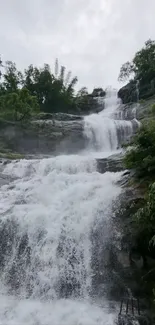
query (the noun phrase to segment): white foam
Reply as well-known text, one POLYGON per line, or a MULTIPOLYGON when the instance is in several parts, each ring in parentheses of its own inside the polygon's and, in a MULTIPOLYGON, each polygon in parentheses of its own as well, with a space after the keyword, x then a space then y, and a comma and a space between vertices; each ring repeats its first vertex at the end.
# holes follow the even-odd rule
POLYGON ((86 301, 62 300, 57 301, 43 302, 31 300, 22 300, 20 301, 12 297, 0 296, 0 324, 3 325, 40 325, 102 325, 104 322, 104 325, 113 325, 116 317, 115 313, 108 313, 108 306, 105 301, 105 307, 101 308, 97 306, 93 305, 86 301))

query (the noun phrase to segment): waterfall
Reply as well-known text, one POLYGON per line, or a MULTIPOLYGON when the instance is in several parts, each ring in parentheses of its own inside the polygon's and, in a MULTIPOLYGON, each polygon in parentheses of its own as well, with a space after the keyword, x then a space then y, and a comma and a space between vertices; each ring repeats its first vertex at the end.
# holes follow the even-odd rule
POLYGON ((87 150, 98 152, 102 154, 107 156, 112 152, 116 152, 121 146, 124 143, 130 138, 134 131, 139 125, 135 118, 131 121, 122 118, 124 117, 120 108, 120 104, 121 104, 120 100, 117 96, 117 92, 109 90, 105 99, 105 109, 98 114, 94 114, 86 117, 85 120, 85 130, 84 128, 85 137, 87 138, 88 146, 87 150))
POLYGON ((111 228, 111 224, 114 213, 112 209, 112 203, 122 191, 118 183, 122 174, 121 172, 100 174, 97 170, 96 156, 100 153, 103 157, 116 152, 120 146, 120 142, 132 134, 133 130, 132 121, 115 120, 115 112, 120 104, 116 94, 109 94, 105 100, 105 109, 101 113, 85 117, 84 126, 84 134, 88 142, 87 150, 77 155, 60 155, 47 159, 21 160, 17 162, 12 162, 3 167, 1 172, 11 178, 10 184, 0 187, 0 210, 1 214, 0 225, 0 316, 2 324, 34 324, 71 325, 75 324, 88 325, 114 324, 116 310, 109 310, 106 295, 98 302, 97 298, 100 281, 105 284, 103 280, 104 276, 99 280, 99 274, 106 272, 107 264, 105 248, 112 240, 113 233, 111 228))

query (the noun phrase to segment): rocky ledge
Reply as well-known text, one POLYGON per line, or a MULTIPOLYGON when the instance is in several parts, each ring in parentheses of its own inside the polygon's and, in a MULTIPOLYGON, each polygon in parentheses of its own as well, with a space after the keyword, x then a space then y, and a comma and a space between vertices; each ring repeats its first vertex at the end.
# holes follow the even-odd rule
MULTIPOLYGON (((23 124, 16 123, 0 120, 0 153, 8 154, 8 152, 14 152, 26 155, 47 154, 51 154, 54 152, 57 154, 61 153, 68 151, 67 153, 73 153, 83 149, 85 145, 83 133, 83 121, 81 120, 68 121, 48 120, 39 120, 23 124)), ((0 154, 1 158, 4 155, 0 154)))
POLYGON ((105 158, 97 159, 97 167, 99 172, 103 174, 103 173, 108 172, 116 172, 123 171, 125 169, 123 165, 122 159, 123 157, 123 153, 119 153, 119 154, 112 155, 107 158, 105 158))

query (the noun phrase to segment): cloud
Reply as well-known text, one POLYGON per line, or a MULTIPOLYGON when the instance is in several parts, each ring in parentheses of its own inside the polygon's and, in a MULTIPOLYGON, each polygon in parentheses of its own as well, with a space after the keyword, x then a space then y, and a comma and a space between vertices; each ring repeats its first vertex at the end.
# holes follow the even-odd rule
POLYGON ((131 59, 136 51, 142 47, 145 41, 149 38, 155 39, 155 27, 154 22, 155 0, 67 0, 35 0, 19 1, 5 0, 1 6, 0 17, 0 35, 1 53, 4 60, 12 60, 16 62, 19 68, 23 69, 30 63, 41 65, 46 62, 53 66, 55 58, 58 57, 61 64, 65 65, 68 70, 72 70, 73 74, 78 76, 79 82, 79 87, 85 85, 91 90, 95 85, 105 87, 108 85, 118 86, 117 78, 121 64, 131 59))

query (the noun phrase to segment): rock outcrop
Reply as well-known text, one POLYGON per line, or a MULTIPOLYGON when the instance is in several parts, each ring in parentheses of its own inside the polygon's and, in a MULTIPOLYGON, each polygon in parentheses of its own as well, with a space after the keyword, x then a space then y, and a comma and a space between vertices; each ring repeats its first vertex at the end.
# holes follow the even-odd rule
POLYGON ((139 82, 138 88, 138 92, 137 94, 137 89, 136 80, 131 80, 129 83, 124 86, 118 91, 118 95, 121 99, 124 105, 125 104, 130 103, 137 102, 137 100, 146 100, 155 95, 155 90, 154 83, 150 83, 142 85, 139 82))
POLYGON ((84 148, 83 127, 83 122, 80 120, 67 121, 49 120, 38 120, 31 123, 26 124, 22 125, 21 124, 4 121, 0 121, 0 143, 2 143, 5 150, 12 152, 29 155, 36 154, 51 154, 54 152, 58 154, 60 150, 62 154, 67 149, 68 153, 73 153, 84 148))
POLYGON ((124 170, 124 168, 122 160, 123 155, 120 153, 121 154, 111 155, 111 156, 107 158, 97 159, 97 164, 98 170, 100 173, 111 172, 118 172, 124 170))

